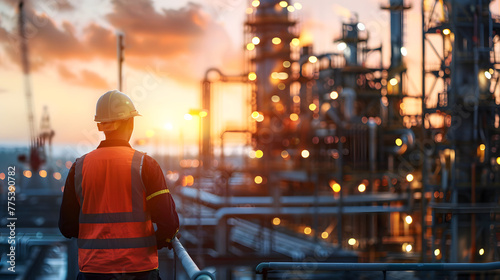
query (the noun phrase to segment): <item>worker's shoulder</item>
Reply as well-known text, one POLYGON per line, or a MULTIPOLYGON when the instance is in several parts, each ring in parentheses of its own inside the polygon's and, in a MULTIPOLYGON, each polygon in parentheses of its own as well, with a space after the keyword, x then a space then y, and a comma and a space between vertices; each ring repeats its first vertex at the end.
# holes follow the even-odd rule
POLYGON ((143 154, 144 158, 143 162, 147 165, 150 165, 159 166, 159 165, 155 159, 147 154, 148 153, 144 152, 134 149, 136 151, 142 154, 143 154))

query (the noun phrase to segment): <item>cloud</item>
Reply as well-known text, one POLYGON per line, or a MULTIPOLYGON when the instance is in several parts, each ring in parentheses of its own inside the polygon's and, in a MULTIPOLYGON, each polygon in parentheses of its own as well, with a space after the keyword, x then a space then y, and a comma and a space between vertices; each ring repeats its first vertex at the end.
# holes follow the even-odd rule
MULTIPOLYGON (((28 38, 31 68, 35 71, 39 70, 43 67, 53 65, 67 60, 87 62, 93 60, 116 60, 116 31, 119 30, 125 33, 125 66, 143 70, 148 67, 159 67, 171 77, 186 82, 192 82, 200 79, 207 68, 212 67, 221 67, 225 64, 234 64, 231 54, 230 43, 230 38, 223 27, 207 14, 200 5, 191 3, 179 9, 155 9, 151 0, 112 0, 113 10, 104 17, 114 29, 110 29, 94 23, 88 23, 79 36, 74 25, 70 22, 63 22, 59 24, 45 14, 36 12, 32 6, 26 6, 25 11, 27 21, 26 28, 29 32, 28 38)), ((0 45, 15 63, 20 64, 19 44, 15 32, 0 26, 0 45)), ((66 0, 56 0, 62 5, 72 5, 66 0)), ((79 12, 74 8, 75 16, 79 12)), ((58 71, 61 75, 65 71, 58 71)), ((92 78, 97 81, 97 77, 92 78)))
POLYGON ((110 88, 110 84, 107 82, 105 78, 94 72, 84 69, 79 72, 79 74, 76 74, 69 70, 68 68, 61 64, 58 68, 59 75, 67 82, 77 85, 84 86, 97 89, 106 89, 110 88))

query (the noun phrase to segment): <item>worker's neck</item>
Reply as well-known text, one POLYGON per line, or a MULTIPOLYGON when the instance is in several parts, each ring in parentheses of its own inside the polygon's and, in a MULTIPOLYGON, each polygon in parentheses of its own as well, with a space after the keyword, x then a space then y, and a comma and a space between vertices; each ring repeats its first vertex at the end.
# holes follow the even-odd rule
POLYGON ((131 134, 129 133, 106 133, 105 136, 106 140, 119 140, 129 142, 131 137, 131 134))

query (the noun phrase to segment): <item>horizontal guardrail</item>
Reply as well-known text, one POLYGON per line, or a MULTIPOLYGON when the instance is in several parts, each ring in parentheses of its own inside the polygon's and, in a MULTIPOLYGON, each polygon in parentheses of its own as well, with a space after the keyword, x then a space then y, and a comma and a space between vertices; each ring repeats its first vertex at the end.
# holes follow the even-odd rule
POLYGON ((189 255, 185 249, 176 237, 172 241, 172 245, 177 258, 179 259, 184 269, 188 275, 191 280, 215 280, 215 277, 209 272, 204 270, 200 270, 189 255))
POLYGON ((475 271, 500 270, 500 262, 478 263, 318 263, 296 262, 264 262, 257 265, 256 270, 257 274, 264 274, 264 279, 267 279, 267 272, 272 271, 290 270, 313 271, 379 271, 383 272, 385 280, 387 271, 475 271))

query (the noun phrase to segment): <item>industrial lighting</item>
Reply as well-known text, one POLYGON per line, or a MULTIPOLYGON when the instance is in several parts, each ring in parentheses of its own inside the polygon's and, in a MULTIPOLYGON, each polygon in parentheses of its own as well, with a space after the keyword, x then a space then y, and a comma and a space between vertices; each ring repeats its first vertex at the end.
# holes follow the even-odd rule
POLYGON ((318 60, 316 56, 310 56, 308 59, 310 63, 316 63, 318 60))
POLYGON ((413 249, 411 244, 406 244, 405 249, 405 251, 409 253, 409 252, 413 251, 411 250, 413 249))
POLYGON ((325 231, 326 232, 322 232, 321 236, 323 239, 327 239, 329 235, 329 233, 325 231))
POLYGON ((276 45, 280 44, 281 43, 281 39, 279 37, 275 37, 272 39, 272 43, 276 45))
POLYGON ((252 81, 256 80, 257 76, 255 72, 251 72, 248 74, 248 78, 251 82, 252 81))
POLYGON ((256 184, 261 184, 263 182, 263 178, 260 176, 255 176, 254 181, 256 184))
POLYGON ((297 38, 293 38, 291 41, 291 45, 295 46, 299 46, 300 44, 300 40, 297 38))
POLYGON ((312 231, 310 227, 305 227, 304 229, 304 233, 308 235, 312 232, 312 231))
POLYGON ((482 247, 480 250, 479 248, 479 255, 484 255, 485 251, 482 247))
POLYGON ((253 150, 249 152, 248 156, 252 159, 253 159, 257 156, 255 156, 255 150, 254 152, 253 150))
POLYGON ((286 159, 289 155, 289 153, 285 150, 284 149, 281 153, 281 157, 284 159, 286 159))
POLYGON ((309 110, 314 111, 316 110, 317 106, 314 104, 312 102, 309 106, 309 110))
POLYGON ((280 80, 284 80, 288 79, 288 73, 284 72, 281 72, 277 73, 277 78, 280 80))
POLYGON ((259 112, 255 111, 253 112, 252 112, 251 116, 253 119, 257 119, 260 114, 259 112))
POLYGON ((276 103, 280 101, 280 97, 277 95, 273 95, 271 98, 272 102, 275 102, 276 103))
POLYGON ((435 257, 436 256, 440 255, 440 249, 435 249, 434 252, 435 257))
POLYGON ((280 218, 276 217, 272 220, 273 225, 279 225, 281 222, 280 218))
POLYGON ((331 187, 334 192, 336 193, 340 192, 341 188, 340 184, 336 183, 338 182, 332 181, 331 180, 330 185, 331 187))
POLYGON ((294 12, 295 11, 295 7, 293 6, 288 6, 287 9, 289 12, 294 12))
POLYGON ((362 183, 358 185, 358 191, 360 192, 364 192, 366 189, 366 185, 362 183))
POLYGON ((282 83, 279 83, 278 85, 278 89, 283 90, 286 88, 286 85, 282 83))
POLYGON ((405 222, 408 224, 411 224, 413 220, 411 216, 409 215, 408 214, 405 218, 405 222))
POLYGON ((356 239, 352 238, 351 237, 348 241, 348 244, 352 246, 356 244, 356 239))
POLYGON ((291 66, 291 65, 290 61, 284 61, 283 63, 283 67, 288 68, 291 66))
POLYGON ((484 74, 487 79, 491 79, 492 78, 492 74, 488 71, 485 71, 484 74))
POLYGON ((295 103, 299 103, 300 101, 300 97, 298 96, 294 96, 293 99, 294 104, 295 103))
POLYGON ((255 157, 260 159, 261 158, 263 157, 263 151, 262 150, 259 150, 255 151, 255 157))
POLYGON ((406 176, 406 180, 409 182, 412 182, 414 178, 415 177, 411 174, 409 174, 406 176))
POLYGON ((0 173, 0 180, 4 180, 6 176, 5 177, 5 173, 0 173))
POLYGON ((286 8, 288 6, 288 2, 284 1, 280 1, 282 2, 279 2, 279 4, 282 8, 286 8))
POLYGON ((67 161, 65 164, 66 168, 69 169, 72 167, 72 162, 71 161, 67 161))
POLYGON ((398 84, 398 80, 395 78, 391 78, 393 79, 390 79, 389 83, 393 86, 394 86, 398 84))
POLYGON ((290 118, 292 121, 296 121, 300 118, 299 117, 296 113, 292 113, 291 115, 290 113, 290 118))
POLYGON ((255 0, 252 2, 252 6, 254 7, 258 7, 260 5, 260 1, 259 0, 255 0))
POLYGON ((408 53, 406 48, 405 47, 401 47, 400 51, 402 55, 402 56, 406 56, 408 53))
POLYGON ((448 29, 444 29, 443 32, 444 35, 449 35, 451 33, 450 29, 446 28, 448 29))
POLYGON ((363 31, 365 30, 365 25, 362 23, 358 23, 357 26, 358 30, 363 31))
POLYGON ((208 114, 209 113, 205 110, 202 110, 198 113, 199 117, 203 118, 207 116, 208 114))
POLYGON ((398 137, 395 141, 395 143, 397 146, 401 146, 403 144, 401 139, 399 138, 398 137))
POLYGON ((255 49, 255 45, 252 43, 248 43, 246 46, 247 50, 251 51, 255 49))
POLYGON ((260 38, 256 36, 252 38, 252 42, 254 45, 258 45, 260 42, 260 38))
POLYGON ((301 152, 301 156, 304 158, 308 158, 310 156, 310 152, 307 150, 302 150, 301 152))
POLYGON ((61 173, 57 172, 53 173, 53 175, 54 179, 59 180, 62 178, 61 173))
POLYGON ((337 49, 340 51, 344 51, 347 47, 347 44, 344 42, 342 42, 337 45, 337 49))
POLYGON ((302 8, 302 4, 297 2, 297 3, 294 4, 295 9, 297 10, 301 10, 302 8))
POLYGON ((40 170, 39 173, 40 177, 45 178, 47 175, 47 171, 45 170, 40 170))
POLYGON ((32 176, 32 172, 29 170, 25 170, 24 172, 23 170, 23 175, 27 178, 31 178, 32 176))
MULTIPOLYGON (((193 118, 193 116, 187 113, 184 115, 184 119, 187 120, 192 120, 193 118)), ((149 137, 150 137, 152 136, 148 136, 148 134, 146 131, 146 135, 149 137)))
POLYGON ((499 166, 500 164, 500 157, 497 157, 496 162, 499 166))
POLYGON ((337 99, 339 95, 337 91, 332 91, 330 94, 330 98, 333 100, 337 99))
POLYGON ((274 79, 278 79, 278 72, 272 72, 271 74, 271 78, 274 79))
POLYGON ((485 149, 485 144, 480 144, 479 148, 480 148, 481 151, 484 151, 485 149))

